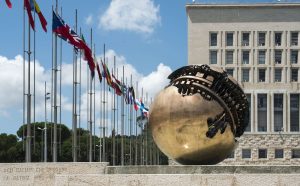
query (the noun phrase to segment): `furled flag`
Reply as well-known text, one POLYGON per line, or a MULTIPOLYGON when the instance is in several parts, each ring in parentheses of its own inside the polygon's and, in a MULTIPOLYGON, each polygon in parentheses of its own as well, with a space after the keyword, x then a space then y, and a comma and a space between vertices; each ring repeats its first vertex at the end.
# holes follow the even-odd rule
POLYGON ((26 8, 28 16, 29 22, 33 30, 35 30, 34 20, 31 13, 31 7, 29 1, 30 0, 24 0, 24 7, 26 8))
POLYGON ((30 0, 31 10, 36 12, 37 13, 41 24, 44 31, 47 32, 47 27, 46 29, 47 25, 47 22, 40 9, 39 6, 35 0, 30 0))
POLYGON ((115 93, 120 96, 122 95, 122 84, 114 75, 113 73, 112 76, 112 87, 115 89, 115 93))
POLYGON ((104 61, 101 61, 103 69, 103 75, 106 79, 107 83, 110 87, 113 87, 112 83, 112 79, 109 71, 108 68, 105 63, 102 62, 104 61))
POLYGON ((138 110, 139 109, 141 112, 143 116, 148 117, 148 115, 149 109, 145 107, 144 102, 143 104, 142 99, 140 100, 136 99, 135 102, 136 104, 138 109, 135 109, 138 110))
POLYGON ((61 38, 65 40, 71 44, 76 48, 80 49, 84 51, 84 57, 87 61, 91 72, 92 78, 94 77, 95 65, 94 60, 92 56, 92 52, 91 50, 86 44, 76 33, 76 32, 71 29, 70 28, 67 24, 65 24, 61 17, 59 17, 53 10, 53 20, 52 29, 54 33, 55 33, 61 38))
POLYGON ((9 8, 12 8, 12 4, 11 4, 10 0, 6 0, 6 3, 9 8))
POLYGON ((101 74, 99 65, 97 61, 96 62, 96 58, 94 58, 95 60, 96 68, 98 75, 100 83, 102 82, 102 75, 101 74))

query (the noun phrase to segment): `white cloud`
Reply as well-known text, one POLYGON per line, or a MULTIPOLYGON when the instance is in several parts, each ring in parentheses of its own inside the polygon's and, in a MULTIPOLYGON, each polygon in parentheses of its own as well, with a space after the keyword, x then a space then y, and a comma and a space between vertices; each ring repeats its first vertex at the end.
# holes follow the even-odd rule
POLYGON ((93 24, 93 15, 90 14, 89 16, 85 18, 85 24, 89 26, 93 24))
POLYGON ((108 30, 126 30, 141 33, 151 34, 154 30, 155 26, 160 23, 159 6, 154 4, 153 0, 112 0, 109 7, 104 14, 100 16, 99 27, 108 30))

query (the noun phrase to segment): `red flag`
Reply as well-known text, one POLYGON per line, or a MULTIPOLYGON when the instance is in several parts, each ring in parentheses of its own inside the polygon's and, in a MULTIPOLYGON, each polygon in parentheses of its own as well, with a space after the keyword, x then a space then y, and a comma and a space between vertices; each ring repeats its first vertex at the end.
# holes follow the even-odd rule
MULTIPOLYGON (((96 62, 95 60, 97 72, 99 77, 100 83, 102 82, 102 75, 101 74, 99 65, 97 61, 96 62)), ((96 60, 96 58, 94 59, 96 60)))
POLYGON ((29 21, 31 26, 34 31, 35 29, 34 20, 31 13, 31 8, 30 4, 28 0, 24 0, 24 5, 27 11, 29 21))
POLYGON ((47 32, 47 27, 46 29, 47 23, 47 22, 42 13, 36 1, 34 0, 30 0, 31 6, 32 7, 33 7, 35 11, 38 15, 40 22, 44 31, 47 32))
POLYGON ((12 8, 12 4, 11 4, 10 0, 6 0, 6 3, 9 8, 12 8))

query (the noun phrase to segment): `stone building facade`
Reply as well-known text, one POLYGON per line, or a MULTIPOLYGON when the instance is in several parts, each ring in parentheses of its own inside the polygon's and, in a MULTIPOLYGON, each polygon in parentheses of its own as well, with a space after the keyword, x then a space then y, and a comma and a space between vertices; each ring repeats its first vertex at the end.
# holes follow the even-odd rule
POLYGON ((249 101, 250 121, 247 129, 245 133, 239 140, 239 144, 233 154, 221 164, 300 164, 300 123, 299 119, 300 111, 299 107, 300 103, 300 78, 299 74, 300 64, 299 56, 300 48, 300 4, 276 3, 274 4, 232 4, 228 5, 206 4, 187 4, 186 7, 188 22, 188 64, 208 64, 222 67, 238 81, 244 89, 249 101))

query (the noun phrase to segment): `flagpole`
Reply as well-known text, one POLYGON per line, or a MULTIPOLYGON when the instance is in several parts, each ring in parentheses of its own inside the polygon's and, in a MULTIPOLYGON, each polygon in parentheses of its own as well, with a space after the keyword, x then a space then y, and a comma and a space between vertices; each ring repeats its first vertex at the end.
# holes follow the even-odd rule
MULTIPOLYGON (((33 65, 34 63, 33 72, 33 77, 34 75, 33 80, 33 129, 34 127, 33 132, 34 132, 33 137, 33 142, 34 140, 33 144, 34 152, 36 152, 36 133, 35 118, 35 114, 36 110, 35 112, 36 100, 36 88, 35 90, 36 84, 35 85, 36 79, 36 32, 34 29, 33 34, 33 65)), ((34 7, 34 25, 35 23, 36 18, 35 13, 35 5, 34 7)))
MULTIPOLYGON (((73 114, 72 130, 73 138, 72 142, 73 156, 73 162, 77 162, 77 58, 76 49, 74 46, 73 51, 73 114)), ((77 32, 77 8, 75 11, 75 32, 77 32)))
MULTIPOLYGON (((105 125, 104 132, 105 130, 104 134, 105 132, 105 137, 107 136, 108 138, 108 121, 107 121, 108 119, 108 91, 105 92, 107 100, 106 102, 106 106, 105 104, 106 108, 105 109, 107 112, 104 113, 106 113, 105 118, 106 118, 105 121, 105 125)), ((104 148, 106 153, 105 152, 104 160, 107 161, 108 161, 108 149, 107 145, 109 144, 105 144, 104 148)), ((107 63, 106 65, 108 66, 108 58, 106 59, 107 63)), ((108 89, 109 89, 108 85, 107 88, 108 89)))
MULTIPOLYGON (((92 124, 93 120, 92 122, 92 101, 93 103, 92 96, 92 89, 93 91, 92 86, 93 84, 92 83, 93 79, 91 75, 90 82, 90 91, 89 89, 90 95, 90 111, 89 115, 90 113, 89 119, 90 117, 90 123, 89 128, 90 126, 89 130, 90 128, 89 144, 89 162, 92 162, 92 132, 93 134, 92 124)), ((92 34, 92 29, 91 27, 90 33, 91 45, 91 49, 92 47, 92 42, 93 40, 92 36, 93 32, 92 34)))
MULTIPOLYGON (((61 102, 62 103, 61 99, 62 91, 61 92, 62 86, 61 87, 62 83, 62 57, 63 53, 62 44, 62 40, 60 37, 60 68, 59 73, 60 71, 59 79, 60 83, 59 81, 59 96, 60 94, 59 99, 59 120, 60 126, 58 127, 60 127, 59 131, 60 129, 59 142, 59 152, 60 150, 59 155, 61 156, 62 151, 61 147, 62 143, 61 141, 62 135, 61 136, 62 132, 61 115, 62 106, 61 102)), ((62 6, 61 8, 61 17, 63 13, 62 10, 62 6)))
MULTIPOLYGON (((121 165, 124 166, 124 95, 122 95, 121 106, 121 165)), ((123 65, 122 72, 122 82, 124 85, 124 67, 123 65)))
MULTIPOLYGON (((130 138, 129 138, 130 140, 130 165, 132 165, 132 127, 133 121, 132 123, 133 115, 132 105, 129 105, 130 112, 129 115, 130 119, 129 122, 130 120, 129 124, 130 132, 130 136, 129 134, 130 138)), ((130 80, 130 85, 132 88, 132 75, 131 73, 130 80)))
POLYGON ((26 55, 25 42, 25 3, 23 6, 23 96, 22 94, 23 102, 23 122, 22 126, 23 130, 22 129, 23 133, 22 137, 23 147, 23 151, 25 151, 25 142, 24 138, 25 134, 25 108, 26 110, 25 105, 25 88, 26 80, 25 82, 26 77, 25 72, 26 74, 25 69, 25 60, 26 56, 24 55, 26 55))
MULTIPOLYGON (((138 131, 137 120, 136 122, 137 118, 137 112, 135 109, 135 115, 134 119, 135 117, 135 123, 134 121, 135 125, 135 165, 138 165, 138 148, 137 144, 138 140, 138 133, 137 129, 138 131)), ((136 90, 138 90, 138 82, 136 82, 136 90)))
MULTIPOLYGON (((113 131, 112 135, 113 145, 113 166, 115 166, 116 162, 116 150, 115 152, 116 144, 115 145, 116 142, 115 136, 116 132, 116 106, 115 102, 116 98, 115 96, 115 92, 114 90, 113 99, 113 131)), ((116 56, 114 56, 114 65, 113 74, 116 75, 116 56)))
MULTIPOLYGON (((51 101, 50 105, 51 105, 50 113, 50 117, 51 125, 53 125, 53 118, 54 108, 53 110, 54 103, 53 99, 54 95, 54 38, 54 34, 51 34, 52 48, 51 47, 52 51, 52 61, 51 66, 52 64, 51 71, 51 101)), ((50 153, 52 156, 53 152, 52 154, 53 148, 53 126, 51 126, 50 129, 50 153)), ((52 11, 54 11, 54 8, 52 4, 52 11)))
MULTIPOLYGON (((117 133, 116 131, 117 135, 119 132, 119 123, 118 125, 119 121, 118 123, 119 119, 118 121, 119 117, 118 118, 119 110, 119 99, 117 96, 116 103, 117 101, 116 108, 116 114, 115 112, 116 116, 116 121, 117 121, 116 126, 117 130, 116 128, 117 133)), ((116 145, 116 155, 117 153, 116 157, 116 161, 119 166, 118 156, 119 154, 118 146, 118 142, 116 145)), ((118 69, 116 69, 116 74, 118 79, 119 78, 118 75, 118 69)))
MULTIPOLYGON (((96 82, 95 78, 96 79, 94 76, 93 83, 94 83, 93 90, 94 104, 93 113, 94 121, 93 119, 94 123, 93 122, 94 126, 94 138, 93 136, 94 141, 93 145, 94 151, 94 162, 96 159, 96 141, 94 140, 96 140, 95 136, 96 138, 96 131, 95 133, 96 129, 95 125, 96 121, 96 114, 95 116, 96 108, 96 100, 95 93, 96 95, 95 88, 95 80, 96 82)), ((94 62, 96 62, 96 47, 94 43, 94 62)), ((96 65, 95 66, 96 68, 96 65)))
MULTIPOLYGON (((54 42, 54 66, 53 64, 54 70, 54 104, 54 127, 53 144, 53 162, 57 162, 57 36, 55 33, 54 42)), ((56 12, 58 15, 58 4, 57 0, 56 1, 56 12)))
MULTIPOLYGON (((106 83, 103 83, 103 101, 104 99, 103 104, 103 129, 102 127, 103 133, 103 157, 102 157, 104 162, 105 160, 106 162, 106 157, 105 153, 106 147, 105 130, 105 121, 106 123, 105 119, 106 107, 105 108, 106 102, 105 94, 106 88, 106 83)), ((105 65, 106 61, 106 57, 105 59, 106 55, 105 57, 106 52, 105 43, 104 46, 104 54, 103 61, 105 65)))
POLYGON ((28 83, 27 100, 27 129, 26 146, 26 162, 31 162, 31 126, 31 98, 30 81, 30 64, 31 50, 30 52, 31 46, 31 36, 30 38, 31 31, 30 24, 28 21, 28 52, 27 50, 28 58, 28 83))
MULTIPOLYGON (((80 50, 79 55, 79 107, 78 122, 79 127, 78 136, 78 150, 79 158, 81 157, 80 154, 81 153, 80 148, 80 141, 81 133, 80 135, 81 123, 81 94, 82 74, 81 75, 82 67, 81 61, 82 55, 82 50, 80 50)), ((80 37, 82 34, 81 28, 80 27, 80 37)))
MULTIPOLYGON (((146 152, 145 151, 146 155, 146 164, 147 166, 149 162, 148 161, 148 147, 149 149, 148 144, 148 122, 146 122, 145 125, 146 125, 145 128, 145 135, 146 133, 145 142, 145 150, 146 152)), ((144 105, 148 105, 146 104, 148 101, 148 94, 146 91, 146 98, 144 104, 144 105)))

